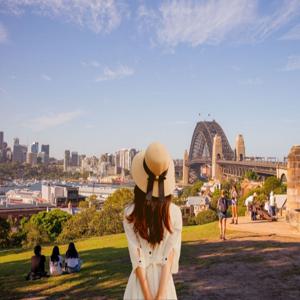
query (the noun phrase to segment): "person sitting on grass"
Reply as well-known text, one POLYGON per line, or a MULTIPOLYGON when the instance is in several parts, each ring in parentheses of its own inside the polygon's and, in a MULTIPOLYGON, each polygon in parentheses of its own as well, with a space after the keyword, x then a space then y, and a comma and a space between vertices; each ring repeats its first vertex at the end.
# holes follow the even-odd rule
POLYGON ((78 253, 75 246, 73 242, 71 242, 68 247, 65 258, 65 271, 68 273, 72 273, 79 272, 81 267, 81 261, 79 257, 78 253))
POLYGON ((60 254, 58 246, 54 246, 51 257, 50 258, 49 266, 50 270, 50 275, 54 275, 53 276, 57 275, 61 275, 63 272, 62 268, 63 266, 63 260, 61 255, 60 257, 60 254))
POLYGON ((46 259, 44 255, 41 255, 41 251, 42 249, 40 245, 38 245, 34 247, 34 256, 32 256, 31 261, 31 270, 28 275, 27 274, 26 280, 34 280, 39 279, 43 277, 48 277, 47 273, 45 270, 45 265, 46 259))

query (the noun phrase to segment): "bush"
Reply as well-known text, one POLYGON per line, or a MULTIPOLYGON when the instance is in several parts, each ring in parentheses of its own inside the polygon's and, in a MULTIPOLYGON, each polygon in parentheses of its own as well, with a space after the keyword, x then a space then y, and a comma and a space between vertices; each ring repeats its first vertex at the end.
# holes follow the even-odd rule
POLYGON ((196 220, 196 224, 201 225, 213 222, 217 220, 217 214, 214 210, 210 209, 208 209, 208 210, 200 212, 196 217, 195 222, 196 220))
POLYGON ((192 216, 189 216, 187 220, 187 225, 190 226, 196 225, 196 218, 192 216))
POLYGON ((246 215, 246 210, 247 210, 246 206, 238 206, 238 216, 240 216, 241 217, 246 215))

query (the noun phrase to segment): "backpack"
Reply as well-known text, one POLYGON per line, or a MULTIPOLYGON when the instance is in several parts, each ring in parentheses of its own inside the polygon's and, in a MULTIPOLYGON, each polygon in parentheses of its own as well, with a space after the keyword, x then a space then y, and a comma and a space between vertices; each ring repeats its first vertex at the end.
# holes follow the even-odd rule
POLYGON ((218 204, 220 212, 225 213, 226 213, 228 208, 227 201, 225 198, 220 198, 219 201, 219 206, 218 204))

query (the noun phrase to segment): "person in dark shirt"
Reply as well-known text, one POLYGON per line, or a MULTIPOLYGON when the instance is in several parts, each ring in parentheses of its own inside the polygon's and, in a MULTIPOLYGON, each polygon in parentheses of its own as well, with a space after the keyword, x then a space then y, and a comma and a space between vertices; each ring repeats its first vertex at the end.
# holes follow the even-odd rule
POLYGON ((221 239, 225 241, 226 239, 225 235, 226 233, 226 228, 227 212, 229 204, 227 203, 229 202, 226 197, 225 192, 223 189, 221 192, 221 196, 218 201, 217 206, 218 215, 219 219, 220 239, 221 239))
POLYGON ((48 277, 47 273, 45 270, 45 265, 46 259, 44 255, 41 255, 41 250, 42 250, 40 245, 36 245, 34 249, 34 256, 32 256, 31 261, 31 270, 27 276, 26 279, 29 280, 34 280, 39 279, 42 277, 48 277))

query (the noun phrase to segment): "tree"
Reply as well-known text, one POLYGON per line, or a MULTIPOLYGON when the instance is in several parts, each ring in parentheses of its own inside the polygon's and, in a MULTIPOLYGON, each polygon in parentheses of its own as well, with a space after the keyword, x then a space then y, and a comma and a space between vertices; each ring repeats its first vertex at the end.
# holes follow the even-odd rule
POLYGON ((45 229, 33 223, 29 222, 25 225, 26 238, 22 243, 24 247, 32 248, 33 247, 38 244, 42 244, 47 243, 50 241, 47 232, 44 230, 45 229))
POLYGON ((186 187, 183 189, 182 198, 185 199, 191 196, 197 196, 201 190, 202 186, 203 186, 203 182, 201 181, 197 181, 191 186, 186 187))
POLYGON ((257 173, 251 170, 250 170, 246 172, 244 176, 246 179, 256 181, 258 180, 258 176, 257 173))
POLYGON ((268 177, 265 181, 263 186, 263 190, 266 195, 269 195, 271 191, 273 191, 281 186, 281 183, 279 179, 278 179, 274 176, 270 177, 268 177))
POLYGON ((6 219, 0 218, 0 248, 3 248, 8 247, 9 243, 10 223, 5 220, 6 219))
POLYGON ((29 223, 31 223, 37 226, 37 227, 41 227, 48 235, 50 240, 55 240, 60 233, 61 233, 63 226, 66 222, 71 216, 70 214, 59 209, 55 209, 48 212, 44 211, 34 215, 31 217, 29 223))

